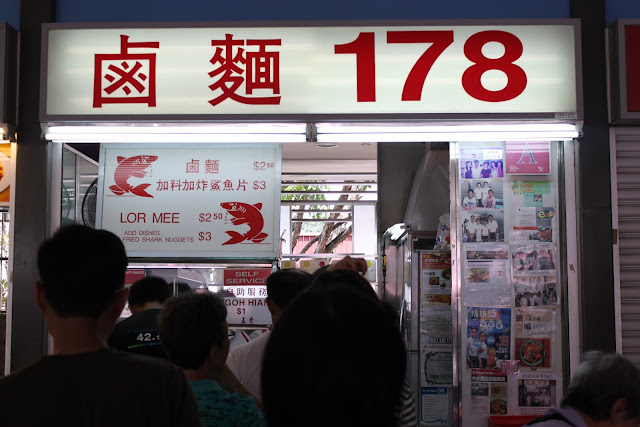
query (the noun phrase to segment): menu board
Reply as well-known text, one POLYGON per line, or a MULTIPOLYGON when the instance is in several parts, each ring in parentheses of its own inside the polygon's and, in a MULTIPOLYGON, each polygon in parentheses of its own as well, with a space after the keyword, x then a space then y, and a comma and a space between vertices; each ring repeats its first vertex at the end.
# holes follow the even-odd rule
POLYGON ((178 148, 154 145, 111 145, 103 146, 101 156, 97 217, 97 226, 113 232, 121 238, 129 256, 152 257, 210 257, 275 258, 279 253, 279 210, 281 163, 281 146, 250 145, 188 146, 182 145, 178 148))

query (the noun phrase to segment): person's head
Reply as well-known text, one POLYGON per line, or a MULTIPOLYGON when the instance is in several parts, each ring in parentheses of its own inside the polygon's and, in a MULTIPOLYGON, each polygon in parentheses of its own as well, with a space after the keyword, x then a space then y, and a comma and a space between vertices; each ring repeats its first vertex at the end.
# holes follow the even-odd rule
POLYGON ((491 222, 493 222, 493 216, 491 215, 488 216, 488 221, 491 222))
POLYGON ((636 427, 640 421, 640 370, 631 361, 616 353, 604 353, 596 351, 585 354, 583 362, 576 370, 573 378, 562 401, 561 407, 569 406, 582 412, 594 420, 602 421, 607 420, 614 426, 631 426, 636 427))
POLYGON ((491 197, 493 197, 493 190, 488 190, 488 195, 491 197))
POLYGON ((471 328, 470 329, 470 336, 473 338, 475 338, 477 334, 477 328, 473 327, 471 328))
POLYGON ((399 330, 391 320, 380 302, 366 296, 360 289, 348 285, 314 286, 298 297, 286 310, 272 332, 264 354, 262 374, 262 395, 267 423, 272 427, 298 426, 303 419, 306 426, 353 425, 386 426, 395 425, 395 410, 404 376, 406 356, 399 330), (304 389, 304 393, 291 391, 304 389))
POLYGON ((466 161, 466 164, 465 165, 467 169, 471 169, 472 165, 472 162, 470 161, 466 161))
POLYGON ((484 332, 480 332, 479 337, 480 340, 484 342, 486 339, 486 333, 483 331, 484 332))
POLYGON ((473 190, 469 190, 468 193, 468 197, 471 198, 475 195, 474 194, 473 190))
POLYGON ((36 299, 39 307, 48 315, 49 307, 59 318, 80 317, 99 318, 111 305, 122 305, 113 309, 117 312, 112 322, 115 322, 126 300, 127 293, 124 289, 124 277, 128 262, 124 246, 118 237, 109 231, 93 229, 82 225, 70 225, 59 228, 55 234, 40 245, 37 255, 37 263, 40 279, 36 284, 36 299))
POLYGON ((489 165, 489 163, 490 162, 487 161, 483 162, 483 167, 484 169, 488 169, 489 165))
POLYGON ((494 347, 490 347, 487 351, 489 355, 495 355, 496 353, 496 349, 494 347))
POLYGON ((222 299, 213 293, 187 293, 166 299, 165 305, 158 319, 158 329, 161 341, 170 361, 184 369, 199 369, 208 361, 218 366, 225 363, 227 357, 230 344, 228 336, 228 326, 226 321, 227 311, 222 299))
POLYGON ((470 217, 470 221, 473 222, 475 222, 475 215, 471 215, 470 217))
POLYGON ((479 162, 478 160, 474 160, 474 167, 478 168, 477 167, 479 166, 479 162))
POLYGON ((496 167, 496 163, 495 161, 492 161, 491 160, 490 165, 492 169, 496 167))
POLYGON ((483 184, 483 185, 485 188, 489 186, 488 182, 486 180, 483 184))
POLYGON ((476 188, 481 188, 481 183, 479 182, 476 183, 476 188))
POLYGON ((502 169, 503 167, 503 162, 500 160, 499 160, 496 162, 496 166, 499 168, 497 169, 502 169))
POLYGON ((312 275, 306 272, 295 269, 285 269, 274 272, 268 277, 266 282, 267 292, 266 304, 271 314, 273 323, 276 324, 283 311, 289 304, 292 300, 309 287, 313 279, 312 275))
POLYGON ((171 296, 171 289, 166 280, 160 277, 149 276, 141 279, 132 284, 129 290, 129 295, 128 299, 129 307, 132 313, 136 313, 144 310, 149 307, 150 303, 156 303, 152 306, 156 308, 171 296))
POLYGON ((365 295, 376 301, 379 301, 375 291, 371 285, 363 276, 352 270, 337 270, 326 272, 315 278, 312 284, 313 287, 322 287, 324 288, 342 286, 352 287, 361 291, 365 295))

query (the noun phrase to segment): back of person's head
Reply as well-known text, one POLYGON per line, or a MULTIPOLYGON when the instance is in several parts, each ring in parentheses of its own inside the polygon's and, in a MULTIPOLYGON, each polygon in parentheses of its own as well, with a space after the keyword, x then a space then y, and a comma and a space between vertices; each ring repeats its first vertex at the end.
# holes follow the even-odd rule
POLYGON ((213 293, 187 293, 167 299, 158 319, 158 328, 161 341, 170 361, 185 369, 199 369, 206 360, 213 345, 223 348, 226 332, 225 326, 227 311, 222 299, 213 293))
POLYGON ((129 291, 128 302, 130 306, 142 306, 146 303, 151 302, 156 302, 163 303, 167 298, 171 296, 171 286, 162 277, 149 276, 141 279, 132 284, 129 291))
POLYGON ((282 310, 297 296, 309 287, 313 278, 312 275, 303 271, 294 269, 285 269, 274 272, 268 277, 266 282, 267 294, 270 299, 274 303, 282 310))
POLYGON ((83 316, 98 317, 113 300, 117 292, 124 288, 124 277, 128 262, 125 248, 117 236, 107 230, 96 230, 83 225, 68 225, 57 230, 55 234, 40 245, 37 256, 37 262, 40 278, 47 300, 57 315, 63 317, 83 316))
POLYGON ((640 417, 640 370, 631 361, 616 353, 605 353, 594 351, 585 354, 583 362, 576 370, 573 378, 562 401, 562 407, 569 406, 582 411, 594 420, 605 420, 610 418, 612 408, 616 402, 621 399, 625 400, 627 411, 625 418, 631 419, 640 417))
POLYGON ((262 393, 267 423, 273 427, 298 426, 303 419, 306 426, 395 426, 395 412, 405 371, 405 351, 399 331, 387 315, 381 304, 352 286, 338 285, 323 287, 314 286, 294 300, 272 331, 264 354, 262 374, 262 393))
POLYGON ((369 282, 360 274, 352 270, 340 269, 341 270, 327 271, 317 276, 313 281, 312 286, 317 287, 351 286, 355 287, 361 291, 366 295, 378 301, 378 296, 369 282))
POLYGON ((183 282, 176 282, 175 285, 175 294, 178 295, 185 293, 192 293, 193 291, 192 289, 187 283, 183 282))

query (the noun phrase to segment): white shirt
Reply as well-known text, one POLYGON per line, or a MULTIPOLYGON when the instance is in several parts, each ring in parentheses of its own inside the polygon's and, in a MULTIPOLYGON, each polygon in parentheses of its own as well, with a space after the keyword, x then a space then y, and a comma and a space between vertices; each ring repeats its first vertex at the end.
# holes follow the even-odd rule
POLYGON ((263 356, 270 333, 270 331, 268 331, 246 344, 239 346, 230 353, 227 359, 227 365, 242 383, 253 393, 261 399, 261 372, 263 356))
POLYGON ((498 225, 496 221, 489 221, 487 224, 488 229, 490 233, 494 233, 497 232, 498 228, 498 225))

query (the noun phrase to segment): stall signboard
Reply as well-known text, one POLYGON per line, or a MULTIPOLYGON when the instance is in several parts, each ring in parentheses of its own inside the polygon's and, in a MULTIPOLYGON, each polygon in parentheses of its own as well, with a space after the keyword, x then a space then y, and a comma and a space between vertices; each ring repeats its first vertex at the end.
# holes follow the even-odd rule
POLYGON ((266 281, 272 271, 267 268, 260 268, 256 269, 224 269, 224 289, 228 295, 232 295, 238 298, 253 298, 257 297, 266 298, 267 294, 266 289, 266 281))
POLYGON ((101 150, 97 217, 96 226, 113 232, 121 238, 130 257, 253 258, 276 258, 279 254, 279 209, 281 162, 281 147, 276 145, 268 146, 260 145, 182 146, 178 148, 145 144, 141 145, 116 145, 103 145, 101 150))
POLYGON ((279 116, 306 117, 327 115, 390 114, 411 117, 433 114, 524 114, 561 119, 577 119, 582 112, 578 99, 576 51, 578 24, 573 20, 517 22, 417 21, 413 24, 361 25, 357 23, 263 27, 240 23, 234 27, 190 23, 163 28, 150 24, 96 27, 85 25, 45 24, 43 88, 43 121, 65 120, 81 115, 84 121, 113 119, 140 120, 161 117, 165 120, 189 116, 207 118, 279 116))
POLYGON ((265 298, 246 298, 224 297, 224 303, 227 309, 227 321, 229 325, 238 326, 258 326, 267 325, 272 323, 270 313, 266 304, 265 298))
POLYGON ((616 124, 640 124, 640 59, 637 54, 640 47, 640 19, 618 19, 609 29, 609 39, 610 45, 608 50, 609 58, 611 105, 611 121, 616 124))

